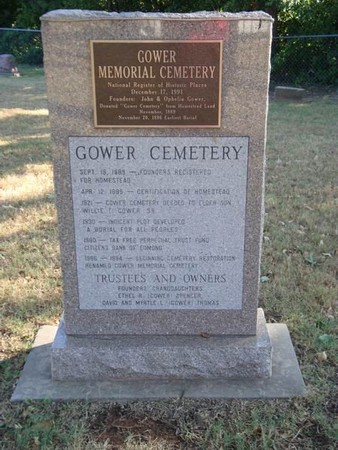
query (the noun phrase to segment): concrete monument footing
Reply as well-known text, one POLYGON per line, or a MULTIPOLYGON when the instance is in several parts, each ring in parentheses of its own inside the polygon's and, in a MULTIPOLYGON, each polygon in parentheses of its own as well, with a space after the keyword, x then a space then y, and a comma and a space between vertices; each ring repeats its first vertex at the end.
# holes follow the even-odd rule
POLYGON ((121 402, 140 400, 182 399, 186 398, 195 399, 256 399, 287 398, 295 396, 303 396, 305 392, 305 387, 287 327, 283 324, 267 324, 267 328, 273 349, 272 356, 272 372, 271 377, 233 378, 222 377, 205 379, 152 379, 96 381, 57 381, 52 379, 51 372, 51 347, 58 327, 45 326, 40 329, 11 399, 13 401, 37 400, 41 399, 60 400, 112 401, 121 402))

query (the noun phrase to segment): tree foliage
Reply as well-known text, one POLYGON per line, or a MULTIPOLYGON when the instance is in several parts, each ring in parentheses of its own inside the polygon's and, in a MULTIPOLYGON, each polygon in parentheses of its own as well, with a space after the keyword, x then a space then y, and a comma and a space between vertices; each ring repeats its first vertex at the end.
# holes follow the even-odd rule
MULTIPOLYGON (((272 72, 276 82, 288 80, 296 85, 318 84, 333 85, 338 85, 338 55, 337 38, 319 38, 279 39, 274 40, 272 59, 272 72)), ((278 12, 279 22, 277 36, 310 36, 323 34, 330 35, 338 32, 338 2, 331 0, 288 0, 278 12)))
POLYGON ((16 0, 10 0, 12 1, 4 0, 0 0, 0 12, 1 10, 0 19, 0 27, 10 27, 13 25, 17 15, 18 7, 18 1, 16 0))
POLYGON ((336 33, 338 29, 338 2, 333 0, 222 0, 89 0, 10 0, 0 0, 0 6, 2 13, 2 22, 9 24, 15 19, 15 25, 21 27, 40 28, 40 16, 49 11, 56 9, 82 9, 112 11, 122 12, 120 11, 169 12, 189 12, 203 10, 219 10, 232 12, 262 10, 272 15, 276 22, 275 34, 321 34, 336 33))
POLYGON ((338 32, 338 2, 334 0, 288 0, 285 4, 284 8, 280 10, 280 35, 302 35, 325 34, 333 34, 338 32))
MULTIPOLYGON (((332 0, 10 0, 0 0, 0 9, 2 13, 0 19, 0 26, 40 29, 40 17, 46 12, 57 9, 82 9, 112 11, 175 12, 188 12, 204 10, 215 10, 232 12, 262 10, 270 14, 274 19, 274 36, 308 35, 331 34, 338 32, 338 0, 332 0)), ((274 44, 272 62, 273 70, 281 73, 286 70, 292 75, 292 80, 301 83, 305 82, 304 78, 295 75, 302 67, 310 77, 308 81, 313 80, 327 84, 338 84, 338 58, 336 40, 332 39, 328 41, 323 40, 275 40, 274 44)), ((33 36, 28 33, 12 33, 0 32, 0 52, 12 52, 21 62, 42 63, 42 53, 41 40, 37 34, 33 36)))

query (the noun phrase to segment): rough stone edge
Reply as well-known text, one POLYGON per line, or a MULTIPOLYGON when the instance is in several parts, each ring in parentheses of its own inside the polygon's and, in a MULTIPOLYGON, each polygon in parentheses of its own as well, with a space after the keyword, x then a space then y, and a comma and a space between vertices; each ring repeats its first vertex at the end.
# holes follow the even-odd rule
POLYGON ((133 12, 116 12, 96 11, 75 9, 71 10, 59 9, 46 13, 40 17, 40 21, 73 21, 96 20, 123 20, 132 19, 155 20, 213 20, 217 19, 236 20, 263 20, 273 22, 273 18, 268 14, 263 11, 244 12, 236 13, 209 11, 203 11, 191 13, 155 13, 133 12))
POLYGON ((232 378, 241 377, 246 378, 257 377, 270 378, 272 362, 271 358, 272 347, 263 310, 258 307, 257 314, 257 334, 252 336, 211 336, 207 339, 198 335, 192 336, 167 336, 163 335, 153 336, 149 335, 141 336, 132 335, 122 336, 116 335, 108 337, 66 336, 64 321, 61 319, 51 350, 51 366, 52 378, 56 381, 86 381, 90 380, 99 381, 154 379, 198 379, 232 378), (130 360, 125 360, 123 356, 126 352, 130 356, 130 360), (166 356, 163 364, 161 354, 166 356), (165 353, 166 348, 169 352, 165 353))
MULTIPOLYGON (((192 339, 197 338, 201 339, 201 334, 177 335, 170 335, 166 334, 158 335, 149 335, 127 334, 123 335, 115 334, 101 334, 103 335, 92 334, 80 335, 67 333, 67 339, 74 343, 86 342, 86 339, 92 339, 98 342, 103 341, 117 339, 123 337, 125 340, 130 342, 151 339, 161 340, 162 339, 169 343, 171 339, 174 343, 176 339, 192 339)), ((235 334, 231 335, 213 334, 208 335, 210 339, 216 338, 217 339, 222 339, 227 338, 231 343, 231 339, 235 342, 239 339, 250 339, 255 338, 259 333, 262 345, 266 346, 271 344, 270 338, 267 329, 267 325, 263 308, 257 308, 256 334, 246 335, 235 334)), ((65 328, 65 321, 63 315, 60 320, 59 328, 61 329, 61 334, 64 334, 63 328, 65 328)), ((58 349, 61 341, 63 346, 65 337, 62 337, 59 343, 56 335, 56 337, 53 346, 58 349)))
POLYGON ((239 379, 235 380, 177 381, 158 381, 144 382, 140 381, 110 382, 52 382, 50 371, 50 348, 56 332, 57 326, 43 326, 39 331, 33 348, 29 355, 14 392, 11 398, 12 402, 49 399, 54 400, 64 400, 107 401, 124 402, 136 400, 151 400, 187 398, 194 399, 265 399, 298 397, 306 395, 306 390, 288 330, 286 324, 268 324, 268 329, 274 350, 273 355, 273 370, 271 379, 255 379, 251 380, 239 379))

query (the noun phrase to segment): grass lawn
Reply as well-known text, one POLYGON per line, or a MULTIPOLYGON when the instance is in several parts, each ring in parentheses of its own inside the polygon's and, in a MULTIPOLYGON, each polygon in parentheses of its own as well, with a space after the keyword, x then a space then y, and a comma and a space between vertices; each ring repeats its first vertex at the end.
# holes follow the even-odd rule
POLYGON ((307 388, 307 397, 288 400, 268 401, 194 401, 132 402, 122 405, 111 403, 59 402, 37 401, 11 405, 9 400, 38 328, 43 324, 56 324, 62 312, 62 286, 53 191, 50 134, 43 70, 24 69, 22 78, 0 78, 0 381, 0 448, 14 450, 61 449, 85 450, 106 449, 164 449, 291 449, 334 449, 337 436, 334 421, 338 406, 336 386, 337 342, 335 338, 336 326, 335 255, 337 244, 335 229, 334 183, 338 160, 338 100, 327 98, 306 99, 303 103, 271 102, 268 129, 266 185, 266 206, 260 301, 269 322, 283 322, 288 325, 307 388))

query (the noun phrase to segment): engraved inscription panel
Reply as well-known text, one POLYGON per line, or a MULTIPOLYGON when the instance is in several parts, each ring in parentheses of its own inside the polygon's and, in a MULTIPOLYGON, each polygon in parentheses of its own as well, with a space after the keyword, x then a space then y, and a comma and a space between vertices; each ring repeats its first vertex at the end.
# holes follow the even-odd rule
POLYGON ((77 262, 79 301, 81 309, 242 309, 242 294, 248 149, 248 137, 70 137, 69 141, 77 262))
POLYGON ((211 128, 220 126, 220 101, 222 41, 91 41, 92 68, 94 95, 94 127, 199 127, 211 128))

